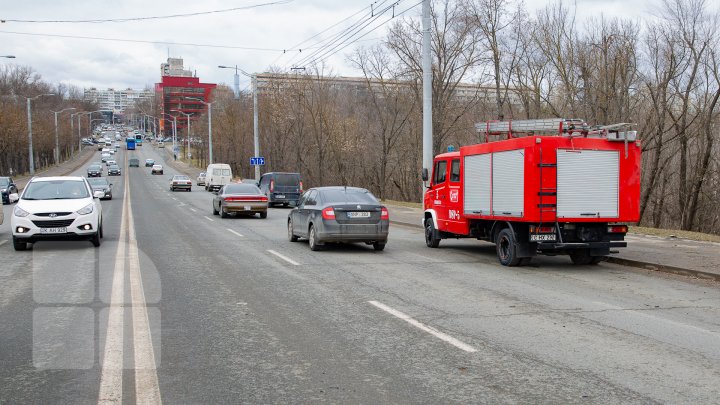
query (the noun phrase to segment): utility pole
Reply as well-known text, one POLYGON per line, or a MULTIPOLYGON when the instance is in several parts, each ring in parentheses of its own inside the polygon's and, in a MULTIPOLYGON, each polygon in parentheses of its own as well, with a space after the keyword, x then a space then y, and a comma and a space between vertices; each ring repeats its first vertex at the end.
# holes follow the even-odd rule
POLYGON ((427 171, 429 176, 432 171, 433 152, 432 147, 433 143, 432 124, 432 72, 431 49, 431 0, 423 0, 422 7, 422 59, 423 81, 423 169, 427 171))
MULTIPOLYGON (((259 134, 258 111, 257 88, 257 79, 256 75, 252 75, 253 100, 254 120, 254 157, 260 157, 259 134)), ((260 166, 255 164, 255 180, 258 181, 260 180, 260 166)))

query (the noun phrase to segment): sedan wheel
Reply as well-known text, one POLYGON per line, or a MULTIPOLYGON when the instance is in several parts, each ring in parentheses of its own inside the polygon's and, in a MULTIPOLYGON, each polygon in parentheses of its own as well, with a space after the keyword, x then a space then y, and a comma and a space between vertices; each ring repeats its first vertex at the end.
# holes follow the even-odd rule
POLYGON ((321 246, 318 242, 317 237, 314 226, 312 225, 311 224, 309 231, 309 236, 308 238, 309 242, 309 246, 312 251, 316 251, 321 250, 321 246))
POLYGON ((220 214, 221 218, 227 218, 229 216, 225 209, 221 207, 220 208, 220 214))
POLYGON ((219 213, 220 212, 216 209, 215 208, 214 203, 213 205, 213 215, 218 215, 219 213))
POLYGON ((290 242, 296 242, 298 241, 298 237, 294 235, 293 230, 293 225, 292 220, 289 220, 288 223, 288 230, 287 228, 288 234, 288 238, 290 242))

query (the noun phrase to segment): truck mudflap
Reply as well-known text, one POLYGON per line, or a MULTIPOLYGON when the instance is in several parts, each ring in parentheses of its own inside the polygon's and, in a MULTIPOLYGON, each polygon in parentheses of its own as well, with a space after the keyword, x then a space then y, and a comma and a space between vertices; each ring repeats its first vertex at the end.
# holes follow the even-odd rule
POLYGON ((545 242, 537 244, 537 250, 561 250, 584 249, 605 249, 627 247, 627 242, 623 241, 604 241, 602 242, 587 242, 565 243, 545 242))

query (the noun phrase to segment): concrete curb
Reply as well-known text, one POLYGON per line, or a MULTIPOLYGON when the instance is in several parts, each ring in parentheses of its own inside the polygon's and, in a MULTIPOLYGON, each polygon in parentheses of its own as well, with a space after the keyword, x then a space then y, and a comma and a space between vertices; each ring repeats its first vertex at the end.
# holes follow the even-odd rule
POLYGON ((659 264, 643 262, 634 260, 609 256, 606 261, 612 263, 630 267, 634 267, 643 269, 671 274, 679 275, 701 279, 717 281, 720 281, 720 274, 716 274, 695 270, 681 268, 659 264))

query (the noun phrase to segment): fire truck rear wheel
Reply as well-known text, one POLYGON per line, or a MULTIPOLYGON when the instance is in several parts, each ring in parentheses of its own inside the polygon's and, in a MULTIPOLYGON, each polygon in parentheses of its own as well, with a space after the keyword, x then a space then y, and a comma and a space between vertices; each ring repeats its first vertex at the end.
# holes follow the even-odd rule
POLYGON ((496 241, 496 245, 497 255, 501 264, 505 266, 516 266, 521 263, 522 259, 517 256, 517 243, 513 231, 509 228, 504 228, 497 234, 496 241))
POLYGON ((431 248, 435 248, 439 247, 440 242, 440 238, 438 237, 437 232, 434 226, 433 219, 428 217, 425 222, 425 237, 426 245, 431 248))

